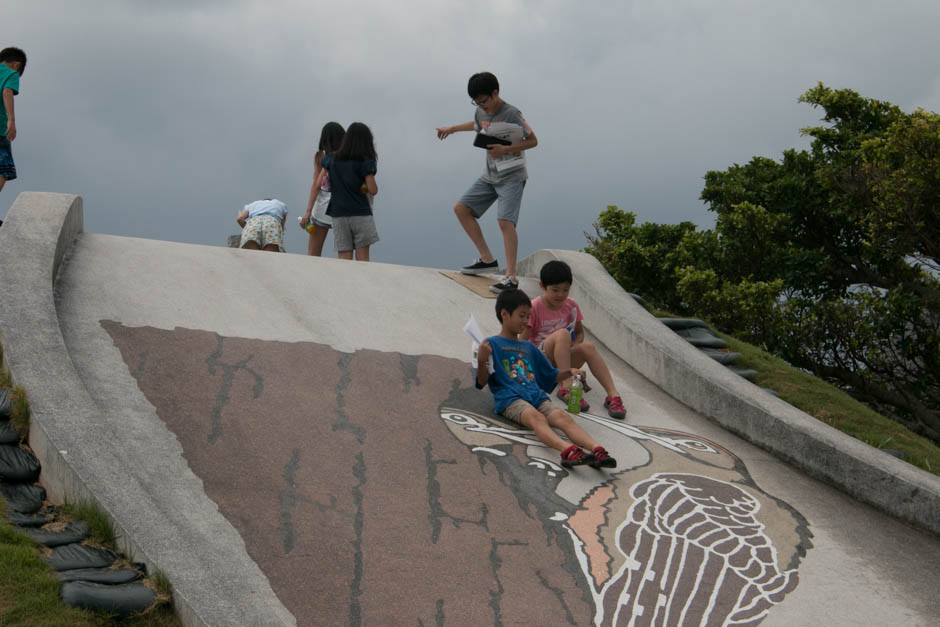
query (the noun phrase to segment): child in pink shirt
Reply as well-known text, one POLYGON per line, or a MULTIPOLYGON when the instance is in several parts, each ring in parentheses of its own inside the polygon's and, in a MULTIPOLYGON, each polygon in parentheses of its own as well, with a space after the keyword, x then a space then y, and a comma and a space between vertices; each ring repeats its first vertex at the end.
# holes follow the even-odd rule
MULTIPOLYGON (((576 301, 568 297, 573 280, 570 267, 564 262, 555 260, 547 263, 540 269, 540 286, 545 293, 533 301, 528 325, 522 335, 522 339, 528 339, 542 350, 553 365, 561 370, 573 367, 580 368, 585 362, 607 393, 604 404, 611 418, 624 419, 626 412, 609 370, 597 348, 590 342, 584 342, 583 315, 576 301)), ((557 396, 564 401, 568 402, 570 379, 560 382, 557 396)), ((581 411, 590 409, 587 401, 582 396, 581 411)), ((585 392, 591 389, 585 384, 585 392)))

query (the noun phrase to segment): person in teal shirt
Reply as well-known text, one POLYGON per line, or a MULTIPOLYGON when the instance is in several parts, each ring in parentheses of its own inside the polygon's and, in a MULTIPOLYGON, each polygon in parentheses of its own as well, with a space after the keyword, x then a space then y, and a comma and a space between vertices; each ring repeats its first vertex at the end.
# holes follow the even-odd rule
POLYGON ((2 97, 2 107, 0 107, 0 156, 0 190, 2 190, 7 180, 12 180, 16 178, 16 170, 12 155, 11 143, 15 138, 17 133, 16 129, 14 105, 14 96, 19 93, 19 80, 25 71, 26 61, 26 55, 20 48, 9 47, 0 51, 0 97, 2 97))

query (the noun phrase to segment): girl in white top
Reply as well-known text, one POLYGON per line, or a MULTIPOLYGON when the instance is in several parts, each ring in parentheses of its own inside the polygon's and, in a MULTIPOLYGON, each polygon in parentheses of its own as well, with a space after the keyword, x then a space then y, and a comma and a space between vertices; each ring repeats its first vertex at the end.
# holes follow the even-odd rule
POLYGON ((308 256, 321 256, 324 243, 332 224, 332 218, 326 212, 330 202, 331 190, 328 172, 322 168, 322 161, 324 157, 338 149, 345 134, 343 127, 338 122, 329 122, 322 128, 317 152, 314 157, 314 173, 307 208, 300 222, 301 228, 306 228, 310 222, 316 227, 310 232, 308 242, 308 256))

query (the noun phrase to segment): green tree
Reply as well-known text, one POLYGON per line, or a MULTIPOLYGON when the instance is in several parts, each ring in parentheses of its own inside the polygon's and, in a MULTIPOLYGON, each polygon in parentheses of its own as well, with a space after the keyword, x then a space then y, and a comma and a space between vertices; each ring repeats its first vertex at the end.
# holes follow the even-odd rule
POLYGON ((940 115, 919 110, 908 115, 889 103, 865 98, 850 90, 832 90, 821 83, 801 96, 800 100, 824 111, 823 125, 802 129, 813 140, 809 151, 787 150, 780 161, 757 156, 748 163, 706 173, 702 198, 717 215, 714 231, 649 224, 636 226, 634 216, 611 207, 603 213, 589 247, 620 282, 668 309, 703 316, 721 329, 762 346, 793 363, 835 383, 921 433, 940 442, 940 125, 940 115), (638 262, 654 255, 659 264, 638 262), (637 277, 636 271, 650 272, 648 277, 637 277), (643 290, 655 286, 657 295, 643 290))

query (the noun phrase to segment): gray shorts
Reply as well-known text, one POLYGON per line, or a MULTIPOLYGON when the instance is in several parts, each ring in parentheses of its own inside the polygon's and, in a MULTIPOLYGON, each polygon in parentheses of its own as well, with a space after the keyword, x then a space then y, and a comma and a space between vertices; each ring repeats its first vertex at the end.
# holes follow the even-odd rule
POLYGON ((498 198, 497 218, 517 224, 520 211, 522 196, 526 180, 495 184, 485 181, 479 177, 458 201, 470 208, 475 218, 479 219, 498 198))
POLYGON ((345 252, 371 245, 379 240, 373 215, 362 216, 332 217, 332 228, 334 236, 334 244, 337 252, 345 252))
POLYGON ((501 415, 511 421, 524 426, 521 420, 522 415, 525 410, 529 408, 534 408, 547 417, 550 412, 555 408, 551 401, 546 399, 536 408, 528 402, 522 399, 518 399, 505 408, 501 415))

